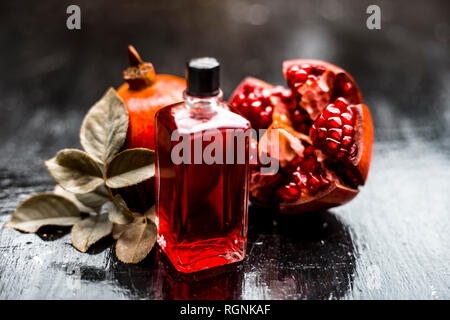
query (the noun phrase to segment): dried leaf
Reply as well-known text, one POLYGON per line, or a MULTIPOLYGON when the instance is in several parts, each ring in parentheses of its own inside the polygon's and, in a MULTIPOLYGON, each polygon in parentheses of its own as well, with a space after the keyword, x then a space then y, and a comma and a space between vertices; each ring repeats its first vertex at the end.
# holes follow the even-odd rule
POLYGON ((86 213, 93 212, 97 212, 92 208, 87 206, 82 203, 77 199, 76 195, 63 189, 60 185, 56 185, 53 191, 53 193, 64 197, 68 199, 76 205, 80 212, 84 212, 86 213))
POLYGON ((82 252, 86 252, 89 248, 92 245, 112 232, 113 225, 106 214, 91 216, 77 223, 72 227, 71 234, 71 239, 73 246, 82 252))
POLYGON ((66 198, 62 196, 49 193, 41 193, 32 196, 23 201, 15 210, 10 221, 5 224, 5 227, 13 228, 22 231, 32 233, 38 231, 39 228, 45 225, 70 226, 81 220, 80 212, 76 205, 66 198))
POLYGON ((144 216, 148 218, 154 223, 155 223, 156 211, 156 206, 153 206, 147 210, 144 214, 144 216))
POLYGON ((121 225, 126 224, 128 224, 133 221, 133 217, 134 217, 133 213, 130 211, 122 197, 119 194, 115 196, 110 208, 109 213, 109 218, 113 223, 121 225))
POLYGON ((150 252, 156 242, 157 232, 156 224, 147 219, 139 218, 129 225, 129 226, 121 235, 118 240, 116 246, 116 255, 119 260, 125 263, 137 263, 143 260, 150 252))
POLYGON ((106 185, 112 188, 120 188, 134 185, 155 176, 155 156, 153 151, 145 148, 137 148, 135 149, 128 149, 116 155, 108 165, 106 185))
POLYGON ((102 185, 93 191, 88 193, 82 194, 76 194, 75 196, 78 201, 84 205, 88 207, 93 208, 95 212, 100 212, 100 211, 102 207, 106 202, 110 200, 108 192, 104 184, 102 184, 102 185))
POLYGON ((74 193, 84 193, 91 192, 104 183, 102 171, 99 165, 86 153, 82 151, 74 149, 65 149, 58 152, 54 158, 46 161, 47 168, 56 182, 67 191, 74 193))
POLYGON ((122 100, 113 88, 110 88, 105 94, 88 112, 83 121, 80 132, 80 142, 84 149, 97 161, 101 163, 106 163, 110 162, 112 158, 121 148, 125 140, 128 127, 129 116, 122 100))
MULTIPOLYGON (((130 224, 124 224, 118 225, 120 224, 114 224, 113 227, 112 235, 113 239, 118 240, 123 233, 123 232, 129 228, 130 224)), ((141 217, 140 219, 142 219, 141 217)))

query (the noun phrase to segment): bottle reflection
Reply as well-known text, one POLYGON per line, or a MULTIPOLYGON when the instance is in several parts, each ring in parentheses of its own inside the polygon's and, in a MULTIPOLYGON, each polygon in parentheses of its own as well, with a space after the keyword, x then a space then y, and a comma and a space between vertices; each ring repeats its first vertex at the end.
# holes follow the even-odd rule
POLYGON ((242 263, 236 263, 217 268, 191 274, 182 274, 176 271, 172 266, 165 255, 159 249, 157 255, 157 259, 161 260, 161 275, 160 279, 162 282, 162 299, 175 300, 233 300, 240 299, 242 294, 243 276, 243 267, 242 263))
POLYGON ((358 253, 354 245, 349 227, 340 220, 339 216, 327 211, 293 216, 279 215, 271 211, 250 206, 247 258, 239 263, 190 274, 183 274, 176 271, 165 255, 157 246, 145 260, 137 265, 126 265, 113 258, 112 269, 112 284, 124 294, 132 298, 180 300, 213 299, 341 299, 349 295, 353 289, 353 280, 356 273, 356 261, 358 253))

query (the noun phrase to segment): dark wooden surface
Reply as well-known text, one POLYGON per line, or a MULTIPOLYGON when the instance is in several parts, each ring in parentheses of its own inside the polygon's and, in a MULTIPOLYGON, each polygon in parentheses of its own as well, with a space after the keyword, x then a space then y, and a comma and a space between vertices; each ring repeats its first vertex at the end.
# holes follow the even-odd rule
POLYGON ((283 217, 251 207, 248 254, 243 263, 227 269, 185 278, 176 275, 160 253, 155 251, 140 265, 124 265, 115 258, 112 238, 104 239, 84 255, 71 246, 67 228, 43 228, 38 236, 0 227, 0 299, 94 299, 158 299, 181 298, 274 299, 446 299, 450 298, 450 117, 449 6, 447 1, 265 1, 261 2, 231 1, 90 1, 77 1, 82 11, 82 31, 68 31, 65 26, 67 1, 1 1, 0 6, 0 225, 4 224, 18 203, 32 193, 53 189, 53 183, 42 162, 63 147, 79 147, 78 131, 83 115, 108 87, 121 85, 121 70, 126 66, 125 46, 132 42, 145 58, 153 62, 157 71, 183 75, 184 61, 192 56, 214 55, 223 62, 223 89, 227 96, 243 77, 249 74, 282 85, 281 61, 288 58, 313 57, 328 60, 348 70, 357 80, 374 117, 376 139, 371 170, 367 184, 351 204, 325 212, 295 217, 283 217), (370 31, 365 26, 365 10, 369 4, 379 4, 382 9, 382 30, 370 31))

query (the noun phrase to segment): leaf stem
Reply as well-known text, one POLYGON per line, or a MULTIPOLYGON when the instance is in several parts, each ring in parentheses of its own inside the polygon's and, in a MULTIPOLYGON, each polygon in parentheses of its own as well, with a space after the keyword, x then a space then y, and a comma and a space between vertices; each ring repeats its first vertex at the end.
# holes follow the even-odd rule
MULTIPOLYGON (((110 187, 107 186, 105 182, 105 186, 108 192, 108 194, 110 198, 111 202, 114 202, 114 196, 110 187)), ((104 172, 104 179, 106 183, 107 175, 108 166, 106 162, 103 162, 104 172)), ((134 220, 137 216, 133 211, 129 210, 128 211, 132 214, 133 218, 134 220)), ((125 199, 122 200, 124 201, 126 206, 128 207, 128 203, 127 205, 125 199)))
MULTIPOLYGON (((107 172, 108 168, 108 166, 106 162, 103 162, 104 172, 104 177, 103 177, 105 182, 106 182, 107 172)), ((106 184, 106 183, 105 184, 105 186, 108 192, 108 196, 109 195, 111 201, 114 201, 114 197, 111 190, 106 184)))

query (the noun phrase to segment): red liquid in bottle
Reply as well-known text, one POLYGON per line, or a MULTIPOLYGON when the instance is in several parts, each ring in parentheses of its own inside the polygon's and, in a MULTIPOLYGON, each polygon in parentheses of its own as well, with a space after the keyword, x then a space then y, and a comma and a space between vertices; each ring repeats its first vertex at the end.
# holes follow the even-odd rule
POLYGON ((230 133, 244 134, 249 132, 250 124, 245 118, 233 112, 230 107, 219 100, 221 95, 204 99, 191 97, 192 102, 188 103, 190 98, 186 95, 188 101, 160 109, 156 116, 156 155, 157 161, 156 180, 158 243, 178 271, 185 272, 193 272, 242 260, 245 256, 247 231, 248 187, 249 168, 248 161, 249 139, 245 138, 244 144, 231 143, 230 133), (205 136, 212 132, 222 137, 223 146, 221 150, 223 155, 223 163, 206 164, 203 158, 200 163, 194 163, 199 150, 204 151, 212 141, 205 141, 205 136), (179 141, 172 141, 171 136, 176 131, 186 136, 191 151, 189 155, 190 163, 173 164, 172 151, 179 141), (231 152, 235 155, 232 162, 226 160, 226 155, 231 152), (245 161, 238 162, 238 153, 245 155, 245 161))

